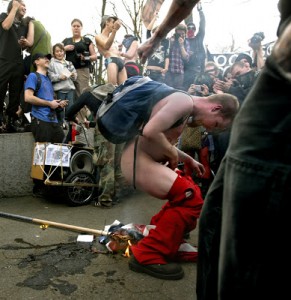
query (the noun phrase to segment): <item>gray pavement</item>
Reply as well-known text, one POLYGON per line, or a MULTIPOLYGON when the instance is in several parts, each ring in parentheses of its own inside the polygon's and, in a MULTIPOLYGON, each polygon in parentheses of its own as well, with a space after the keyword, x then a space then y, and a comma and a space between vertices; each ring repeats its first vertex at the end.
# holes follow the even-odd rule
MULTIPOLYGON (((128 259, 119 254, 103 254, 90 251, 90 243, 80 243, 76 241, 79 233, 72 231, 58 229, 51 227, 43 231, 38 224, 21 222, 10 219, 0 218, 1 241, 0 246, 0 299, 18 300, 27 299, 112 299, 135 299, 142 300, 155 299, 164 300, 181 299, 185 300, 196 299, 195 289, 196 277, 196 263, 182 263, 185 274, 183 279, 176 281, 167 281, 151 277, 145 274, 136 273, 128 269, 128 259)), ((164 202, 139 192, 133 192, 118 204, 109 209, 98 208, 91 205, 76 207, 70 207, 56 199, 48 200, 30 197, 8 198, 0 198, 0 211, 13 214, 95 229, 104 229, 104 225, 111 224, 114 220, 118 220, 125 224, 131 223, 148 224, 152 215, 158 211, 164 202)), ((193 245, 197 245, 197 229, 191 232, 189 242, 193 245)), ((94 241, 93 246, 100 247, 99 243, 94 241)))

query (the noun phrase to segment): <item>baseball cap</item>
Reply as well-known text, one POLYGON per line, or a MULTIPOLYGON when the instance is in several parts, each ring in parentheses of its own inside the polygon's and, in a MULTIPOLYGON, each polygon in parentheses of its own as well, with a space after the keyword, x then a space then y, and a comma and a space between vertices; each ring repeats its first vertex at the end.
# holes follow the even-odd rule
POLYGON ((115 20, 115 22, 118 18, 114 16, 106 15, 105 14, 102 18, 100 26, 101 26, 101 30, 105 27, 107 20, 111 18, 115 20))
POLYGON ((187 29, 191 28, 192 29, 196 30, 196 27, 194 23, 193 22, 189 22, 188 24, 187 22, 187 29))
POLYGON ((252 60, 251 56, 246 53, 240 53, 235 60, 235 62, 238 62, 242 60, 242 59, 246 59, 249 63, 251 67, 252 65, 252 60))
POLYGON ((32 57, 32 63, 35 67, 35 61, 39 59, 40 58, 48 58, 50 60, 52 56, 51 54, 35 53, 32 57))

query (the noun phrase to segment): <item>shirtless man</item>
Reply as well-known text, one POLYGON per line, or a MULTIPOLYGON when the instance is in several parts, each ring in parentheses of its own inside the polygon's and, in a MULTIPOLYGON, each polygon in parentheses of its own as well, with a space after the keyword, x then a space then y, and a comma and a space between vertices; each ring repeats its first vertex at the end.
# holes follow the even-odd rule
MULTIPOLYGON (((151 219, 151 224, 156 226, 148 235, 131 248, 133 254, 129 262, 129 268, 134 271, 145 273, 156 278, 177 280, 182 278, 184 274, 182 267, 174 261, 195 261, 198 253, 192 253, 191 257, 184 257, 178 250, 182 243, 184 234, 191 231, 196 227, 203 201, 199 188, 193 181, 191 177, 193 171, 202 176, 205 168, 191 157, 174 146, 182 132, 185 125, 193 126, 202 125, 210 131, 215 130, 222 130, 229 127, 239 107, 236 97, 228 94, 214 95, 207 97, 195 97, 169 87, 165 85, 159 87, 159 92, 155 92, 155 81, 149 81, 148 86, 152 91, 151 99, 155 104, 152 109, 150 118, 143 129, 142 135, 136 140, 129 141, 124 148, 121 160, 121 169, 126 180, 137 188, 159 199, 168 199, 162 210, 151 219), (177 171, 178 162, 184 162, 184 172, 177 171)), ((135 90, 136 98, 145 93, 147 86, 140 84, 135 90)))
POLYGON ((121 22, 116 17, 112 16, 104 15, 101 22, 101 34, 95 36, 96 44, 99 51, 105 58, 105 65, 107 69, 108 83, 111 83, 115 85, 119 85, 127 79, 127 75, 123 60, 120 55, 118 47, 114 42, 115 37, 117 32, 121 26, 121 22))

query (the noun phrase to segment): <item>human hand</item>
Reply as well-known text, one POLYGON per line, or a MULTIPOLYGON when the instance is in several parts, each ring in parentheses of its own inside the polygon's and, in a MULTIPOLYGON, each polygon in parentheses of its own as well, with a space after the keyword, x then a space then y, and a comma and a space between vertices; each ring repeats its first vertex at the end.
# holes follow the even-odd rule
POLYGON ((168 69, 162 69, 161 72, 162 75, 165 75, 168 71, 168 69))
POLYGON ((60 101, 61 100, 54 100, 56 99, 53 100, 48 102, 49 107, 54 110, 59 107, 60 101))
POLYGON ((178 40, 180 47, 183 47, 184 45, 184 37, 182 36, 180 36, 178 40))
POLYGON ((63 74, 62 73, 59 77, 60 80, 66 80, 67 78, 67 76, 63 74))
POLYGON ((202 95, 204 96, 208 96, 209 94, 209 89, 207 85, 206 84, 202 84, 201 87, 202 87, 201 92, 202 95))
POLYGON ((115 31, 119 30, 120 26, 121 28, 121 22, 118 18, 114 23, 113 28, 113 30, 117 30, 115 31))
POLYGON ((75 48, 75 46, 73 45, 67 45, 64 47, 66 51, 73 51, 75 48))
POLYGON ((72 72, 70 76, 70 78, 74 80, 75 79, 76 79, 77 74, 74 72, 72 72))
POLYGON ((184 161, 184 172, 186 175, 191 176, 193 172, 194 171, 198 177, 202 177, 204 175, 205 171, 205 169, 203 165, 197 161, 192 158, 191 159, 184 161))
POLYGON ((84 124, 84 125, 87 129, 90 128, 90 121, 86 120, 85 120, 83 124, 84 124))
POLYGON ((202 11, 202 5, 200 0, 197 4, 197 9, 198 11, 202 11))
POLYGON ((58 100, 59 102, 59 107, 63 108, 67 106, 69 103, 69 101, 67 100, 58 100))
POLYGON ((195 90, 196 92, 195 88, 195 84, 191 84, 188 90, 188 93, 192 95, 195 95, 195 90))
POLYGON ((16 10, 16 11, 20 8, 21 4, 19 1, 14 0, 12 4, 12 8, 16 10))
POLYGON ((145 42, 138 48, 137 52, 140 59, 140 61, 143 65, 146 62, 147 58, 151 56, 155 51, 159 43, 158 39, 153 37, 156 35, 153 35, 152 37, 145 42))
POLYGON ((23 48, 27 47, 28 45, 28 43, 27 39, 23 36, 22 35, 18 41, 19 45, 23 48))
POLYGON ((216 90, 219 90, 223 92, 228 92, 229 89, 232 83, 231 82, 227 83, 223 81, 219 80, 216 80, 213 87, 215 91, 216 90))

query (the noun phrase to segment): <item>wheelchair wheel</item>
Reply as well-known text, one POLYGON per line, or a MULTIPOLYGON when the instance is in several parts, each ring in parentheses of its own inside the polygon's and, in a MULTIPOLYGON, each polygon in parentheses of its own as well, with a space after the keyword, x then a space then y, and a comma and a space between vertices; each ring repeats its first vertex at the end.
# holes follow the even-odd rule
POLYGON ((77 185, 73 186, 68 186, 67 189, 67 200, 69 205, 74 206, 88 205, 91 202, 96 191, 96 187, 92 186, 82 186, 82 184, 95 184, 98 182, 97 181, 93 174, 90 173, 85 171, 79 171, 74 173, 70 174, 66 180, 67 183, 72 183, 77 185))

